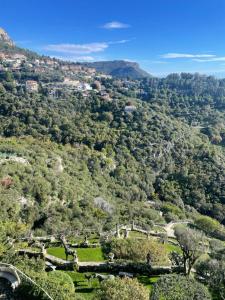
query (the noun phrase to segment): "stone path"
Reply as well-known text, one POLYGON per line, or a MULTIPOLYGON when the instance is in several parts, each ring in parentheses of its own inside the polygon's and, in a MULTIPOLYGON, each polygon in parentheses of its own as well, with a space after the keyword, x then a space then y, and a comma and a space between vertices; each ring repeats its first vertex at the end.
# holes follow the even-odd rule
POLYGON ((96 267, 100 266, 103 266, 107 264, 106 262, 95 262, 91 261, 93 262, 80 262, 79 261, 78 266, 84 267, 89 266, 98 266, 96 267))
POLYGON ((69 265, 73 264, 73 261, 70 261, 64 260, 60 258, 55 257, 55 256, 47 254, 45 257, 46 259, 47 260, 53 263, 53 264, 62 265, 69 265))
MULTIPOLYGON (((46 260, 50 261, 52 264, 59 265, 72 265, 74 264, 72 260, 67 260, 69 261, 63 260, 65 259, 58 258, 54 256, 48 254, 45 256, 46 260)), ((96 266, 99 267, 97 266, 102 266, 108 264, 105 262, 97 262, 92 261, 88 262, 78 262, 78 266, 84 267, 87 266, 94 266, 92 267, 96 266)))
POLYGON ((191 224, 190 223, 189 221, 184 221, 182 222, 171 222, 165 225, 164 228, 166 232, 168 237, 171 238, 175 238, 174 228, 176 225, 180 225, 185 224, 183 225, 187 224, 191 224))

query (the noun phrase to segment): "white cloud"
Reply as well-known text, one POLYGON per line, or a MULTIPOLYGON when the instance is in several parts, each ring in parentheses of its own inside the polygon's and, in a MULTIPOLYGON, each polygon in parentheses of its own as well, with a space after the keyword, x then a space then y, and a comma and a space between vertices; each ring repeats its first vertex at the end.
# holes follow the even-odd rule
POLYGON ((89 62, 96 61, 96 58, 95 58, 91 56, 52 56, 50 57, 54 57, 58 59, 66 61, 79 62, 89 62))
POLYGON ((98 42, 82 44, 53 44, 45 46, 43 49, 49 51, 53 52, 57 52, 61 54, 61 57, 66 55, 68 57, 81 57, 82 59, 91 60, 91 56, 87 55, 89 54, 103 52, 107 49, 108 49, 110 45, 124 44, 132 40, 133 39, 123 39, 123 40, 104 42, 98 42))
POLYGON ((63 53, 72 54, 87 54, 99 52, 102 52, 108 48, 108 44, 104 42, 100 43, 96 43, 82 44, 54 44, 46 46, 44 49, 50 51, 63 53))
POLYGON ((179 53, 166 53, 168 54, 161 55, 161 58, 169 59, 186 58, 211 58, 215 57, 215 55, 207 54, 195 54, 179 53))
POLYGON ((225 61, 225 57, 211 57, 213 58, 205 59, 193 59, 193 61, 198 62, 224 62, 225 61))
POLYGON ((120 22, 116 21, 112 21, 112 22, 107 23, 102 26, 102 28, 109 29, 120 29, 129 28, 130 26, 131 25, 120 22))
POLYGON ((127 40, 129 39, 125 39, 123 40, 115 41, 111 41, 107 43, 108 45, 113 44, 123 44, 131 41, 131 39, 127 40))

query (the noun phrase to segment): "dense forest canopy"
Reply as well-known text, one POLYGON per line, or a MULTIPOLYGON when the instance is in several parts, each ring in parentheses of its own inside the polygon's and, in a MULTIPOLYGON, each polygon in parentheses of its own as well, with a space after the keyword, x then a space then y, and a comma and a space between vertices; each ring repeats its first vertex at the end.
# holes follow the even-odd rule
MULTIPOLYGON (((152 78, 140 81, 133 81, 129 90, 122 88, 123 82, 116 79, 102 79, 101 84, 114 94, 114 99, 107 101, 92 91, 87 98, 77 92, 62 95, 57 98, 48 97, 43 86, 38 93, 29 93, 14 84, 21 74, 17 72, 4 71, 0 75, 1 82, 0 91, 0 133, 2 137, 23 137, 22 141, 26 144, 25 136, 33 137, 44 151, 45 147, 39 139, 45 139, 62 145, 60 157, 64 156, 62 165, 70 163, 70 155, 66 153, 69 146, 78 156, 77 161, 83 166, 79 168, 76 161, 71 161, 74 170, 65 175, 63 188, 58 189, 59 181, 57 174, 48 175, 48 154, 44 153, 46 166, 45 176, 40 174, 39 179, 32 175, 32 184, 40 190, 43 183, 43 190, 39 194, 33 187, 28 191, 23 177, 31 172, 23 168, 21 179, 12 169, 11 162, 2 169, 1 180, 10 175, 14 183, 8 188, 7 193, 14 189, 21 197, 31 197, 37 207, 37 222, 42 214, 42 203, 47 203, 50 210, 53 197, 61 202, 62 208, 71 211, 71 199, 77 204, 84 195, 91 200, 88 205, 93 205, 94 197, 103 197, 120 211, 122 204, 128 207, 134 202, 155 201, 159 206, 166 201, 187 212, 193 207, 200 212, 211 216, 224 223, 225 200, 224 189, 224 153, 223 146, 225 81, 196 74, 173 74, 163 79, 152 78), (78 177, 85 178, 88 173, 89 185, 80 193, 73 190, 67 195, 62 195, 67 186, 78 177), (124 108, 128 105, 134 106, 135 110, 127 113, 124 108)), ((2 139, 2 156, 13 151, 6 147, 11 141, 2 139)), ((103 223, 110 220, 109 214, 105 219, 103 223)), ((22 152, 14 155, 28 156, 22 152)), ((90 218, 97 212, 90 211, 90 218)), ((172 219, 177 217, 171 213, 172 219)), ((36 77, 42 84, 41 78, 36 77)))
MULTIPOLYGON (((2 188, 6 196, 15 199, 24 198, 29 200, 32 206, 26 205, 18 210, 19 216, 33 228, 47 231, 53 228, 47 223, 65 218, 68 224, 73 221, 74 211, 78 210, 80 228, 84 219, 82 214, 89 216, 91 226, 96 223, 101 228, 115 222, 119 219, 127 221, 135 216, 135 212, 149 201, 154 203, 154 209, 148 207, 139 219, 148 223, 152 220, 160 219, 159 212, 167 202, 170 207, 167 211, 167 221, 186 217, 194 212, 199 212, 217 219, 225 225, 225 200, 224 188, 225 176, 224 152, 225 134, 225 80, 220 80, 210 76, 183 73, 170 75, 165 78, 150 77, 140 80, 122 79, 93 75, 87 80, 94 88, 88 92, 75 91, 62 84, 67 76, 72 76, 70 80, 77 80, 71 71, 65 73, 64 69, 83 68, 81 64, 67 63, 47 57, 43 57, 26 50, 1 44, 0 47, 5 55, 19 55, 26 58, 20 64, 20 68, 11 68, 2 60, 2 68, 0 72, 0 104, 1 166, 1 174, 2 188), (35 80, 39 86, 35 93, 27 91, 26 84, 27 80, 35 80), (57 97, 48 91, 55 85, 61 87, 57 91, 57 97), (28 161, 25 165, 15 160, 17 156, 28 161), (53 164, 59 165, 62 170, 59 176, 53 164), (39 65, 42 60, 44 64, 50 64, 43 70, 39 65), (54 208, 65 210, 65 214, 56 213, 54 208), (96 209, 96 198, 101 200, 96 209)), ((84 69, 82 77, 86 77, 88 69, 84 69)))

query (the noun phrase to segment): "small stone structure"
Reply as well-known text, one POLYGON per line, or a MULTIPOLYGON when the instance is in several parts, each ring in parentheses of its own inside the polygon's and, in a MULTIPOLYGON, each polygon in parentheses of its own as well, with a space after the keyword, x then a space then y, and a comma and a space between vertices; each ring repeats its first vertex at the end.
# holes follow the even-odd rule
POLYGON ((21 282, 20 278, 17 273, 15 269, 11 266, 6 264, 0 263, 0 276, 1 278, 5 278, 7 280, 11 283, 11 286, 13 290, 19 286, 21 282))

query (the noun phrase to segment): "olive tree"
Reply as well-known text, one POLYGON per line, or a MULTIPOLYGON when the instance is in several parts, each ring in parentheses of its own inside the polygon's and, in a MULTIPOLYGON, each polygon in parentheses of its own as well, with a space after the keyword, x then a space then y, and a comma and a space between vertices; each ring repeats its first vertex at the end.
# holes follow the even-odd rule
POLYGON ((223 259, 219 260, 215 258, 209 258, 209 259, 199 262, 196 267, 196 274, 204 283, 208 285, 211 290, 213 291, 214 295, 218 296, 218 299, 225 299, 225 263, 223 259))
POLYGON ((206 251, 205 242, 205 238, 203 234, 199 231, 194 230, 183 226, 177 226, 175 229, 175 235, 182 251, 182 257, 184 273, 189 276, 192 268, 195 263, 200 256, 206 251))

